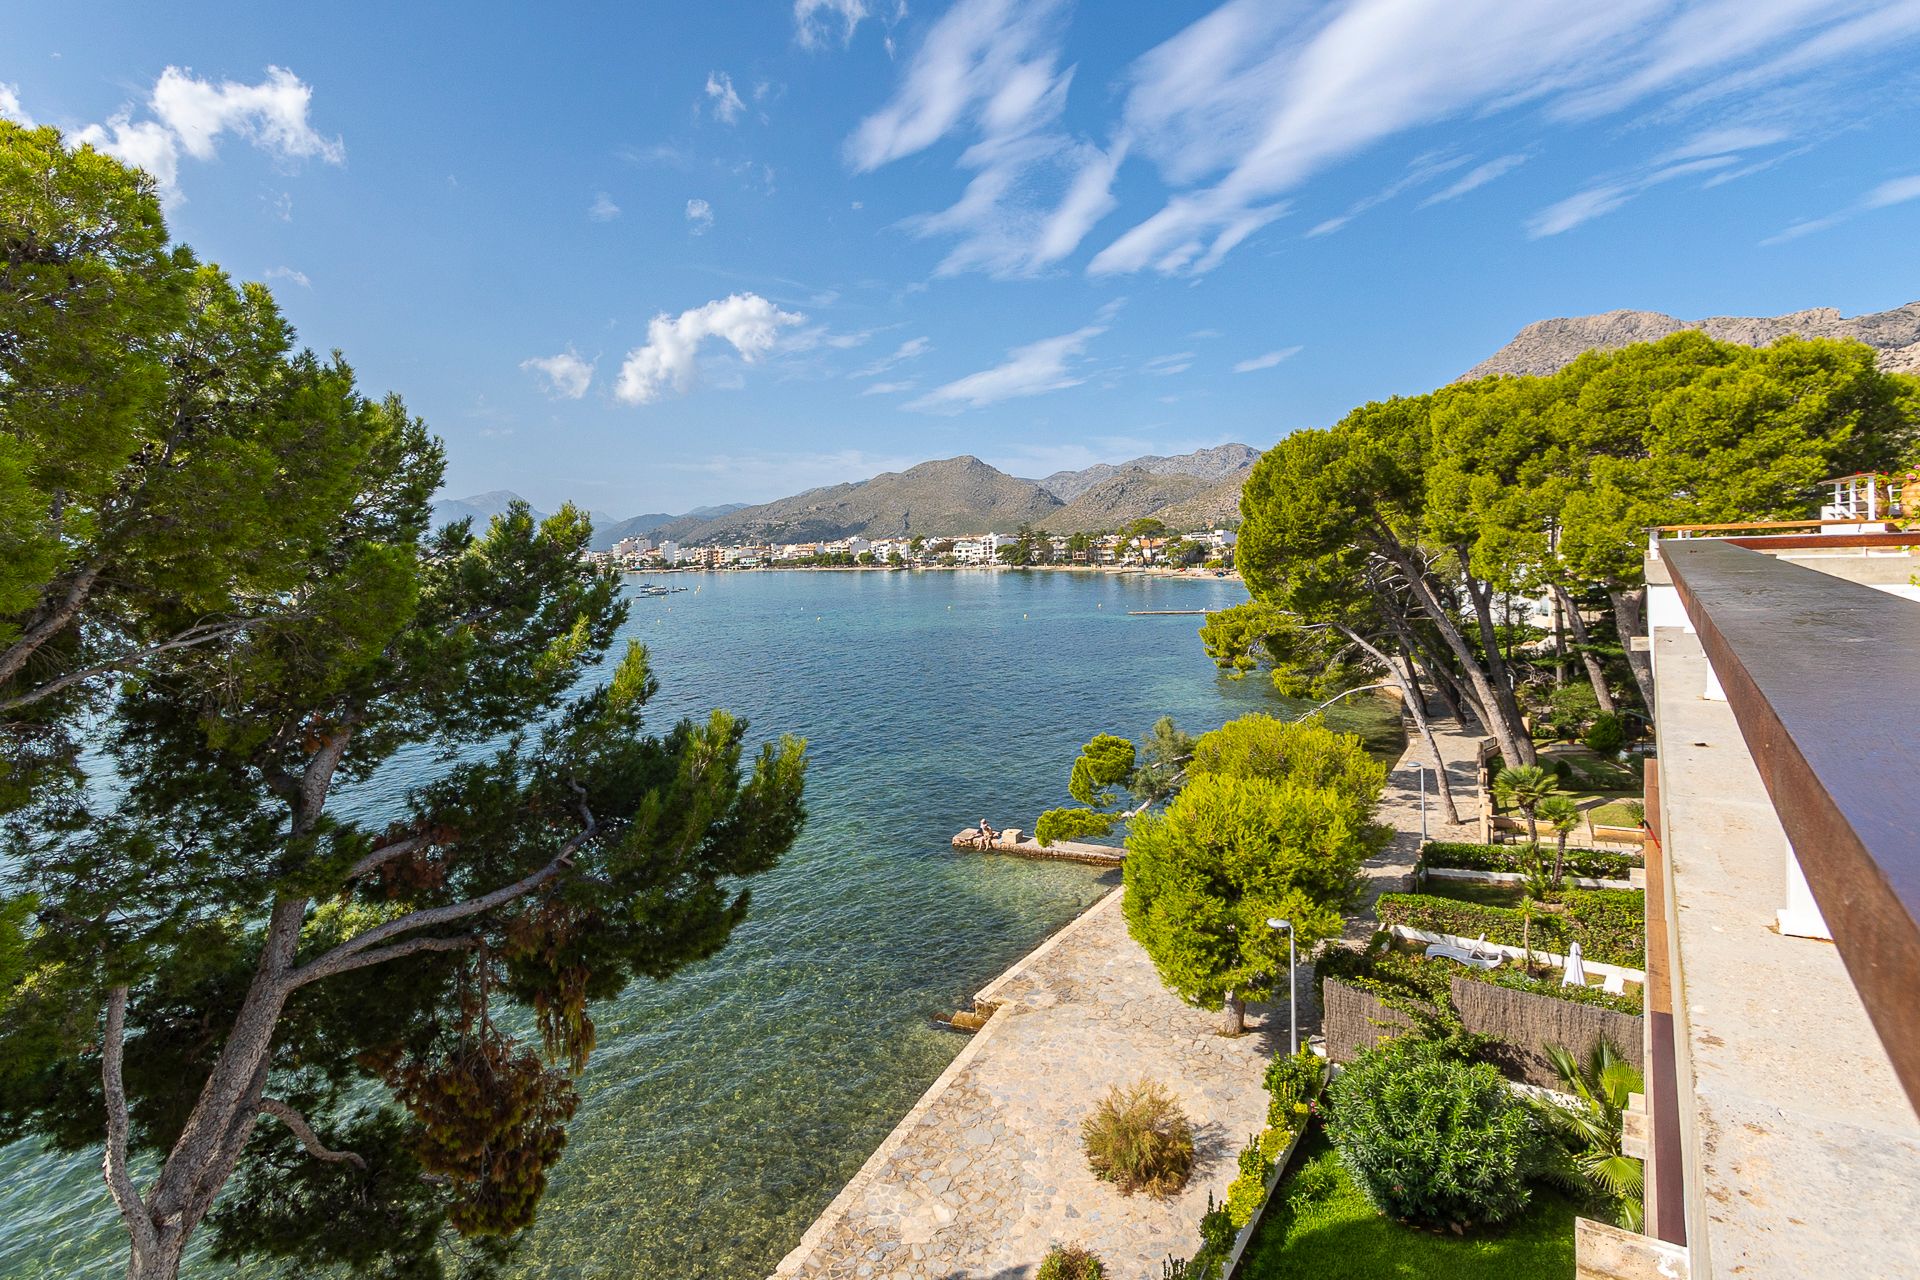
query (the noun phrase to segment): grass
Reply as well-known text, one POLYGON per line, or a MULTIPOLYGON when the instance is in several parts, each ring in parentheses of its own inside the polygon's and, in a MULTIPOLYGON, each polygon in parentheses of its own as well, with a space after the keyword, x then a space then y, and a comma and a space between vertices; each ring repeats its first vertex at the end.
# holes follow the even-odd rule
POLYGON ((1237 1275, 1248 1280, 1387 1280, 1570 1280, 1574 1275, 1573 1205, 1561 1194, 1536 1186, 1532 1205, 1524 1217, 1500 1229, 1483 1229, 1463 1237, 1411 1228, 1381 1216, 1350 1179, 1317 1125, 1303 1145, 1293 1169, 1277 1189, 1237 1275))
POLYGON ((1639 826, 1639 821, 1629 806, 1631 802, 1623 800, 1614 800, 1588 811, 1587 817, 1593 825, 1602 825, 1634 828, 1639 826))

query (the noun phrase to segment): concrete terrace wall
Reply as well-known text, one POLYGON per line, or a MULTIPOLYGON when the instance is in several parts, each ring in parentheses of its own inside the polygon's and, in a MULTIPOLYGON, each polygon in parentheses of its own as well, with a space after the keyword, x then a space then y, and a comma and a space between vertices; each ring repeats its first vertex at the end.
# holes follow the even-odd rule
MULTIPOLYGON (((1451 983, 1452 997, 1467 1030, 1496 1037, 1503 1045, 1493 1056, 1508 1076, 1540 1087, 1559 1088, 1562 1084, 1540 1047, 1549 1043, 1564 1045, 1582 1062, 1603 1039, 1644 1072, 1640 1017, 1461 978, 1451 983)), ((1410 1026, 1410 1019, 1372 994, 1331 978, 1324 983, 1325 1034, 1328 1059, 1343 1063, 1410 1026)))

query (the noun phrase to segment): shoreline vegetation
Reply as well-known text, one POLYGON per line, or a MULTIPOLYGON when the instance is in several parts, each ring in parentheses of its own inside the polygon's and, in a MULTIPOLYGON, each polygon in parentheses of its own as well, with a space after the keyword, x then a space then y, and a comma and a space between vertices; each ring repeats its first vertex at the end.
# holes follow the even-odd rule
POLYGON ((827 573, 984 572, 1087 573, 1243 583, 1238 570, 1134 565, 1025 565, 985 564, 949 565, 930 564, 908 565, 827 565, 775 564, 734 567, 683 566, 625 569, 621 571, 624 577, 649 577, 660 574, 697 574, 724 575, 740 573, 793 572, 827 573))

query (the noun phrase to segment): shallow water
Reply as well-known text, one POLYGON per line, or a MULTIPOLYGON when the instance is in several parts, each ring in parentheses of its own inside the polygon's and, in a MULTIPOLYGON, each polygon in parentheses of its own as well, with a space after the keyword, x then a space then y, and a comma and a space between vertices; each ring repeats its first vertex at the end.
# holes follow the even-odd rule
MULTIPOLYGON (((660 683, 652 728, 722 705, 751 719, 750 740, 792 732, 810 739, 807 830, 780 867, 753 881, 753 911, 724 952, 663 984, 642 983, 596 1013, 599 1044, 582 1084, 585 1098, 540 1216, 510 1270, 522 1278, 674 1276, 684 1280, 747 1280, 765 1275, 965 1042, 932 1024, 1106 890, 1115 874, 1088 867, 953 853, 947 839, 984 814, 997 825, 1029 826, 1039 809, 1061 803, 1073 753, 1095 731, 1141 737, 1162 713, 1196 733, 1249 710, 1290 708, 1262 681, 1218 678, 1196 639, 1199 617, 1127 617, 1128 610, 1217 608, 1246 598, 1238 584, 1097 574, 796 572, 681 576, 663 580, 701 590, 635 600, 629 631, 650 646, 660 683)), ((94 1155, 52 1158, 20 1144, 0 1152, 0 1277, 75 1278, 117 1270, 121 1246, 94 1155)), ((1336 708, 1331 722, 1387 740, 1398 730, 1378 706, 1336 708)), ((422 753, 372 789, 396 789, 428 763, 422 753)))

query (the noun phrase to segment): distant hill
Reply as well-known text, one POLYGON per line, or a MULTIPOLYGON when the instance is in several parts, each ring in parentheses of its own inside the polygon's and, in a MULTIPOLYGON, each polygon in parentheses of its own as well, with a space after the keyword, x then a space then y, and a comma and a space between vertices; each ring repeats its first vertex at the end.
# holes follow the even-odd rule
POLYGON ((1010 532, 1023 523, 1039 524, 1065 504, 1034 482, 1010 476, 969 455, 921 464, 902 472, 883 474, 864 481, 819 488, 770 503, 738 509, 685 531, 681 540, 690 543, 726 543, 756 541, 803 542, 851 537, 951 536, 992 530, 1010 532))
POLYGON ((1168 456, 1146 456, 1118 464, 1097 464, 1081 470, 1056 472, 1036 482, 1064 502, 1070 503, 1097 485, 1114 477, 1124 469, 1138 469, 1157 476, 1194 476, 1206 481, 1218 481, 1250 465, 1260 452, 1245 444, 1231 443, 1182 455, 1168 456))
MULTIPOLYGON (((588 512, 593 525, 592 549, 605 551, 622 538, 634 536, 675 537, 673 532, 663 532, 679 527, 694 527, 741 508, 742 503, 697 508, 682 515, 663 513, 640 515, 622 520, 602 512, 588 512)), ((438 526, 469 518, 473 520, 476 530, 483 528, 493 516, 505 513, 513 502, 524 501, 518 494, 507 490, 497 490, 460 499, 439 499, 432 504, 434 525, 438 526)), ((529 505, 535 520, 544 520, 549 514, 529 505)))
POLYGON ((648 537, 657 540, 686 541, 686 533, 706 523, 744 508, 747 504, 734 503, 696 508, 683 514, 650 513, 604 524, 596 518, 594 548, 598 550, 610 549, 614 543, 629 537, 648 537))
POLYGON ((1698 330, 1718 340, 1761 347, 1785 336, 1849 338, 1879 349, 1881 366, 1894 372, 1920 372, 1920 301, 1896 309, 1849 318, 1832 308, 1818 308, 1770 318, 1714 317, 1689 322, 1657 312, 1622 310, 1592 315, 1541 320, 1526 326, 1505 346, 1462 376, 1465 380, 1494 374, 1545 375, 1556 371, 1587 350, 1610 350, 1688 330, 1698 330))
POLYGON ((1252 469, 1250 464, 1180 501, 1151 513, 1170 528, 1178 531, 1237 526, 1241 521, 1240 499, 1243 486, 1252 469))
POLYGON ((1143 466, 1126 465, 1081 492, 1066 505, 1048 517, 1040 527, 1054 534, 1110 532, 1145 516, 1154 515, 1211 487, 1208 480, 1192 474, 1155 474, 1143 466))

